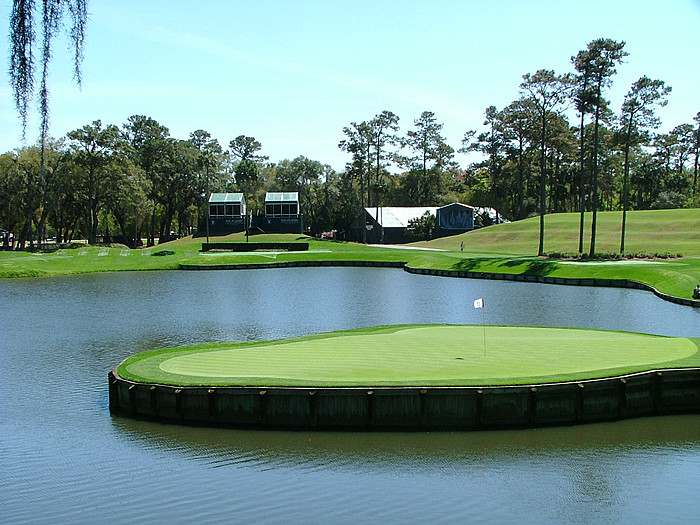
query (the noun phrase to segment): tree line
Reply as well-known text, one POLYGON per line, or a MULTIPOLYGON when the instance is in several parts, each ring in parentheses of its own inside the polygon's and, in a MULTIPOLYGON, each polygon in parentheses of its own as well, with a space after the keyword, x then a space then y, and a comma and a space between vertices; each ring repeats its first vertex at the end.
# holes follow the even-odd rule
POLYGON ((620 251, 624 251, 626 210, 700 206, 697 188, 700 113, 667 133, 654 133, 661 123, 654 110, 665 105, 672 89, 661 80, 642 77, 633 83, 618 110, 605 98, 617 69, 627 56, 623 42, 597 38, 572 57, 572 71, 560 74, 544 69, 523 75, 518 99, 499 110, 494 106, 485 107, 483 130, 466 130, 458 149, 448 144, 435 113, 424 110, 402 134, 397 114, 386 110, 366 120, 345 125, 338 147, 349 156, 344 170, 338 173, 325 163, 302 156, 272 164, 262 153, 262 143, 254 137, 238 134, 225 148, 205 130, 194 130, 186 140, 171 137, 168 128, 148 116, 134 115, 121 126, 95 121, 54 140, 43 133, 37 146, 22 147, 0 156, 0 225, 16 233, 20 246, 52 236, 60 243, 83 237, 93 244, 98 238, 147 239, 147 244, 204 229, 208 196, 211 192, 238 191, 245 194, 250 210, 261 210, 265 191, 297 191, 309 233, 346 229, 364 206, 438 206, 456 201, 494 208, 509 221, 539 215, 540 233, 538 253, 544 253, 545 215, 558 212, 580 212, 579 251, 595 253, 596 213, 602 210, 623 210, 620 251), (477 153, 480 160, 461 167, 455 159, 456 152, 477 153), (589 247, 584 246, 584 214, 593 214, 589 247))

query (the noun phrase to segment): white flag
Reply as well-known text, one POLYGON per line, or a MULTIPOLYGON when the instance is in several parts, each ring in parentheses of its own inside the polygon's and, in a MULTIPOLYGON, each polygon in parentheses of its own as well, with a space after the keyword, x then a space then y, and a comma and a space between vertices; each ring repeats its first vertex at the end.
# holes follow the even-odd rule
POLYGON ((482 308, 484 307, 484 303, 483 298, 479 298, 474 301, 474 308, 479 309, 477 308, 482 308))

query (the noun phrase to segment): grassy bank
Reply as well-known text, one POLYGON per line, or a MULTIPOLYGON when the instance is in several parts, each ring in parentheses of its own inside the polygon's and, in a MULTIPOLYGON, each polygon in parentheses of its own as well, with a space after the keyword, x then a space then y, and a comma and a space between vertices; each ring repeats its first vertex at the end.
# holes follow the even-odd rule
MULTIPOLYGON (((416 266, 468 271, 534 275, 569 278, 625 279, 645 283, 664 293, 678 297, 691 298, 693 289, 700 281, 700 209, 629 212, 626 240, 626 254, 683 254, 681 258, 601 260, 581 261, 539 258, 535 256, 538 244, 539 226, 538 218, 493 226, 454 237, 413 244, 413 246, 446 250, 444 258, 432 265, 427 258, 413 261, 416 266), (465 242, 465 258, 458 251, 460 242, 465 242)), ((548 215, 545 221, 545 252, 576 253, 578 248, 579 214, 568 213, 548 215)), ((619 252, 621 212, 600 212, 598 216, 598 223, 596 239, 597 253, 615 253, 619 252)), ((585 231, 585 251, 589 248, 591 214, 586 214, 585 231)))
MULTIPOLYGON (((129 271, 178 269, 182 265, 258 264, 298 261, 384 261, 403 262, 412 267, 577 278, 626 279, 647 283, 663 293, 690 299, 694 285, 700 283, 700 209, 629 212, 627 246, 630 253, 660 253, 683 254, 682 258, 647 260, 593 261, 585 262, 557 259, 543 259, 535 256, 538 243, 538 218, 490 227, 459 235, 397 248, 318 240, 294 235, 264 235, 251 237, 251 241, 269 242, 303 240, 309 242, 309 251, 303 252, 201 253, 200 248, 204 238, 187 238, 146 249, 130 250, 124 247, 84 247, 47 253, 0 252, 0 277, 32 277, 108 271, 129 271), (465 252, 459 251, 462 241, 465 245, 465 252), (173 254, 157 256, 165 250, 173 254)), ((576 252, 578 244, 578 214, 553 214, 546 217, 545 250, 551 252, 576 252)), ((619 248, 620 212, 603 212, 598 215, 597 252, 614 252, 619 248)), ((211 237, 212 241, 246 242, 242 233, 222 237, 211 237)), ((586 233, 591 229, 587 221, 586 233)))
MULTIPOLYGON (((700 257, 700 209, 634 211, 627 214, 627 229, 625 247, 627 253, 680 253, 689 257, 700 257)), ((539 236, 539 218, 535 217, 526 220, 479 229, 458 237, 438 239, 415 245, 452 250, 458 250, 461 241, 465 241, 465 252, 493 255, 536 255, 539 236)), ((545 217, 545 252, 578 252, 580 214, 574 213, 551 214, 545 217)), ((597 221, 596 252, 619 252, 622 212, 599 212, 597 221)), ((585 214, 584 236, 584 252, 588 251, 590 244, 591 214, 585 214)))
POLYGON ((250 343, 216 343, 147 352, 130 357, 118 367, 117 372, 123 378, 139 382, 180 385, 285 386, 459 386, 525 384, 581 380, 614 376, 662 368, 700 367, 699 339, 673 338, 624 332, 555 328, 488 326, 486 330, 486 346, 482 326, 411 325, 371 328, 321 334, 298 338, 250 343))

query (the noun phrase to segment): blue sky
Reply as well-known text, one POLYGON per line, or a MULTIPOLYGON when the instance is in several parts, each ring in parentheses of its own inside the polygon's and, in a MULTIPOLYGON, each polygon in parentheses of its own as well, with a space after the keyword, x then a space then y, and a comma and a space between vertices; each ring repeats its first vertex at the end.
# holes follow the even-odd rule
MULTIPOLYGON (((570 58, 595 38, 605 37, 625 41, 630 57, 620 66, 607 96, 616 112, 632 82, 643 75, 661 79, 673 87, 668 106, 658 111, 665 131, 691 120, 700 108, 700 0, 474 1, 467 0, 339 1, 208 0, 204 2, 145 0, 91 0, 81 90, 73 83, 67 42, 56 43, 51 76, 51 135, 60 136, 95 120, 121 125, 133 114, 148 115, 169 128, 172 136, 185 139, 196 129, 208 130, 224 147, 239 134, 255 136, 263 145, 263 151, 273 162, 302 155, 342 170, 349 157, 337 148, 344 125, 369 119, 386 109, 398 114, 402 133, 408 131, 422 111, 431 110, 444 125, 443 134, 456 150, 466 130, 481 130, 485 108, 491 104, 501 109, 517 98, 522 75, 544 68, 562 73, 573 71, 570 58)), ((12 103, 6 65, 0 87, 0 153, 22 145, 20 122, 12 103)), ((11 0, 0 0, 0 15, 7 35, 11 0)), ((28 128, 28 144, 38 136, 38 121, 33 117, 28 128)), ((2 54, 7 64, 8 40, 2 42, 2 54)))

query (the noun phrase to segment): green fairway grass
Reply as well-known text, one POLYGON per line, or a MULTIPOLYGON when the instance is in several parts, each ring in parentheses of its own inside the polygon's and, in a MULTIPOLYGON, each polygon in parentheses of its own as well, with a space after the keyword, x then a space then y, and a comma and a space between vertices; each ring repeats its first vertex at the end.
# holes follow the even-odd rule
POLYGON ((189 386, 199 385, 322 387, 379 386, 458 386, 535 384, 607 377, 655 369, 700 366, 699 339, 677 338, 625 332, 559 328, 486 326, 460 325, 410 325, 370 328, 321 334, 298 338, 250 343, 217 343, 157 350, 134 355, 118 366, 117 372, 122 378, 139 382, 189 386))
MULTIPOLYGON (((407 263, 408 267, 447 270, 558 277, 574 279, 624 279, 645 283, 668 295, 689 299, 696 284, 700 283, 700 209, 632 211, 628 215, 627 249, 631 253, 660 254, 683 254, 681 258, 578 262, 537 257, 538 235, 538 218, 497 225, 454 236, 404 246, 400 249, 347 242, 325 241, 292 234, 262 235, 251 237, 252 242, 308 242, 310 250, 297 252, 274 251, 237 253, 200 252, 204 238, 187 238, 150 248, 133 250, 123 247, 105 247, 95 246, 61 250, 48 253, 0 252, 0 277, 27 277, 110 271, 159 270, 179 269, 184 265, 200 266, 310 262, 356 261, 407 263), (152 254, 164 250, 173 251, 172 255, 156 256, 152 254), (466 251, 459 251, 462 241, 466 251)), ((578 213, 546 215, 545 250, 551 252, 576 252, 578 243, 578 213)), ((619 246, 621 212, 601 212, 598 216, 597 246, 599 252, 616 252, 619 246)), ((215 241, 246 242, 243 233, 211 238, 215 241)), ((586 224, 586 251, 591 228, 586 224)))
MULTIPOLYGON (((685 209, 634 211, 627 212, 626 253, 680 253, 688 257, 700 257, 700 208, 685 209)), ((459 249, 459 243, 465 242, 465 250, 474 253, 500 255, 535 255, 538 247, 539 233, 539 216, 528 219, 482 228, 453 238, 447 237, 414 245, 451 250, 459 249), (456 245, 453 241, 459 239, 456 245)), ((545 216, 545 252, 569 252, 574 253, 578 251, 580 213, 558 213, 545 216)), ((618 211, 598 212, 597 219, 596 252, 619 253, 622 214, 618 211)), ((589 252, 592 214, 588 212, 585 216, 584 243, 584 252, 589 252)))
MULTIPOLYGON (((539 218, 534 218, 484 228, 460 235, 415 244, 413 246, 446 250, 441 258, 434 262, 427 256, 412 259, 411 264, 420 267, 483 272, 585 279, 625 279, 647 284, 666 294, 691 299, 693 289, 700 281, 700 209, 658 210, 629 212, 626 240, 626 254, 681 254, 683 258, 622 260, 616 261, 570 261, 536 257, 539 229, 539 218), (461 242, 465 243, 465 255, 457 251, 461 242)), ((547 214, 545 222, 545 252, 574 253, 578 251, 578 232, 580 215, 575 213, 547 214)), ((615 253, 619 251, 621 212, 599 212, 596 241, 597 252, 615 253)), ((591 213, 586 218, 584 251, 589 247, 591 213)))

